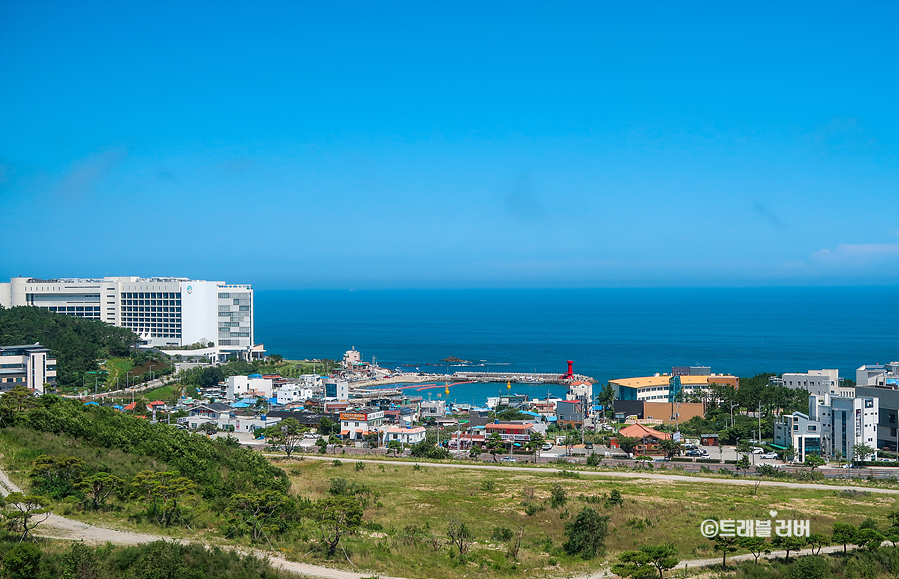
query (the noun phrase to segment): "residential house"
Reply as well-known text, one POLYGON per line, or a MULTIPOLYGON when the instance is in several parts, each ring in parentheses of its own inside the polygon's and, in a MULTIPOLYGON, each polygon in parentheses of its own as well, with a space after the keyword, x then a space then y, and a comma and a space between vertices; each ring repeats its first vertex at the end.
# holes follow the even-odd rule
POLYGON ((187 421, 189 428, 196 430, 203 424, 209 422, 215 423, 219 429, 224 429, 228 427, 231 422, 232 409, 228 404, 217 403, 213 402, 192 407, 188 412, 187 421))
POLYGON ((426 429, 423 427, 390 427, 385 430, 385 442, 398 441, 405 447, 424 441, 426 436, 426 429))
POLYGON ((384 416, 384 411, 377 409, 364 408, 350 412, 344 412, 340 414, 341 433, 341 437, 350 440, 360 440, 365 436, 377 432, 380 428, 383 422, 384 416))
POLYGON ((659 447, 661 440, 668 440, 672 438, 671 434, 658 431, 641 424, 632 424, 619 430, 619 437, 639 438, 641 442, 635 449, 635 454, 656 454, 664 452, 659 447))

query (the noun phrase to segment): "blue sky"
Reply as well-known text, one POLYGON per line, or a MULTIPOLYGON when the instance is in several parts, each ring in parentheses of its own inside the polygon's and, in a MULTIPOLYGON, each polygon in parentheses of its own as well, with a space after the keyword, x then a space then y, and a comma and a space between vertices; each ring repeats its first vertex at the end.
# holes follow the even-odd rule
POLYGON ((232 3, 4 2, 0 4, 0 212, 5 232, 0 248, 0 280, 15 276, 173 275, 253 284, 259 288, 899 285, 899 3, 745 2, 232 3))

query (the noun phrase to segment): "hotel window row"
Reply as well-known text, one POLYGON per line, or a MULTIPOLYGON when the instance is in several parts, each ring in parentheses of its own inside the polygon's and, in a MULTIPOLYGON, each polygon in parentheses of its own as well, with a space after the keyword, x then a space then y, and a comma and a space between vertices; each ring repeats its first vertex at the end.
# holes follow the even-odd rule
POLYGON ((80 317, 95 319, 100 319, 100 306, 45 306, 41 309, 47 309, 52 312, 80 317))

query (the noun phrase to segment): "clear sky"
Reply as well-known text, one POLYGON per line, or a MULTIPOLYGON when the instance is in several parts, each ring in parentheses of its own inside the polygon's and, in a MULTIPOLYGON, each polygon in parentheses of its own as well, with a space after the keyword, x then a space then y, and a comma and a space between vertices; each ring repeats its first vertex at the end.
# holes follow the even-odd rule
POLYGON ((0 281, 16 275, 39 277, 130 275, 218 279, 265 288, 899 285, 899 2, 240 2, 31 2, 2 0, 0 9, 0 281))

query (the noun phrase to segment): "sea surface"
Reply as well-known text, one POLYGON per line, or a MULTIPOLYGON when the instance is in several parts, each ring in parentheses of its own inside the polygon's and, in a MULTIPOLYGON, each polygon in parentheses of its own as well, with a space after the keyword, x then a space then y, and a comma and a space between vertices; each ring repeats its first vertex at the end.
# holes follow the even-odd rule
MULTIPOLYGON (((672 366, 709 365, 713 372, 749 376, 764 372, 778 373, 837 367, 841 376, 855 379, 855 369, 863 364, 882 363, 899 359, 899 287, 840 288, 436 290, 341 291, 337 290, 257 290, 255 294, 255 341, 264 343, 268 353, 291 359, 341 359, 344 352, 354 346, 368 362, 375 356, 379 365, 440 373, 462 369, 440 364, 441 358, 454 357, 472 362, 485 371, 565 373, 567 360, 574 360, 574 371, 604 381, 671 371, 672 366)), ((506 385, 489 385, 477 397, 467 391, 458 402, 497 394, 506 385)), ((544 397, 546 386, 516 385, 514 391, 544 397)))

